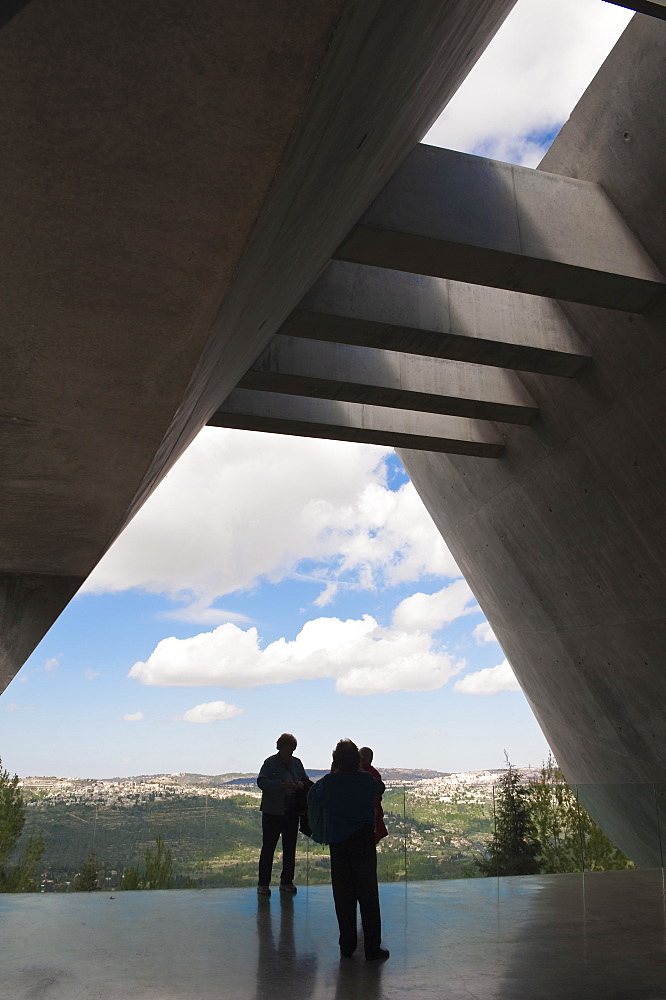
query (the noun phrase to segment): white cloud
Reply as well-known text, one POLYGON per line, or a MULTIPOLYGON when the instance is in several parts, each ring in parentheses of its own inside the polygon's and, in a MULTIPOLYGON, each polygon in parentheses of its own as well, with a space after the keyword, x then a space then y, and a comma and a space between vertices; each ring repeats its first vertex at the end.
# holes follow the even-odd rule
POLYGON ((463 677, 455 683, 454 690, 465 694, 478 695, 492 695, 502 691, 521 691, 520 686, 507 659, 493 668, 486 668, 463 677))
POLYGON ((382 627, 370 614, 358 619, 319 618, 306 623, 294 640, 279 639, 262 649, 256 628, 242 629, 231 623, 223 624, 213 631, 182 639, 172 637, 161 640, 147 660, 134 663, 128 675, 147 685, 170 686, 218 686, 240 689, 319 678, 334 678, 338 692, 353 695, 385 693, 400 690, 433 690, 441 687, 466 665, 435 645, 432 636, 424 627, 426 620, 437 628, 444 622, 466 614, 470 595, 456 582, 454 595, 446 593, 451 587, 434 596, 437 610, 425 604, 420 609, 403 601, 396 610, 392 627, 382 627))
POLYGON ((394 492, 387 487, 385 460, 391 450, 342 442, 317 441, 206 427, 93 572, 84 589, 91 591, 117 591, 135 587, 154 593, 164 593, 186 605, 175 616, 207 625, 244 620, 242 616, 212 606, 217 598, 252 587, 263 579, 276 583, 290 575, 304 575, 301 565, 307 561, 307 578, 321 584, 320 606, 330 601, 338 585, 353 589, 395 585, 431 574, 452 578, 461 574, 410 482, 394 492))
POLYGON ((461 579, 454 582, 434 594, 416 593, 402 601, 393 612, 392 620, 395 627, 407 631, 423 631, 434 633, 461 616, 478 611, 475 599, 465 580, 461 579))
POLYGON ((474 628, 472 634, 476 642, 480 645, 493 643, 497 643, 496 637, 490 625, 486 620, 474 628))
POLYGON ((195 599, 189 604, 161 613, 159 617, 199 624, 206 624, 215 625, 225 622, 249 623, 251 620, 247 615, 210 605, 210 596, 205 596, 195 599))
POLYGON ((84 675, 87 680, 92 680, 100 675, 100 671, 92 669, 93 668, 89 668, 84 671, 84 675))
POLYGON ((48 658, 45 662, 42 669, 48 673, 52 673, 56 671, 59 667, 62 656, 62 652, 56 656, 48 658))
POLYGON ((145 717, 143 712, 139 711, 133 713, 128 713, 123 716, 124 721, 129 722, 133 722, 142 721, 145 717))
POLYGON ((544 133, 563 124, 631 17, 631 12, 596 0, 520 0, 443 113, 425 138, 425 142, 532 166, 538 163, 547 148, 542 139, 544 133))
POLYGON ((35 706, 34 704, 24 705, 19 704, 15 702, 10 702, 3 706, 3 707, 6 712, 29 711, 34 710, 35 706))
POLYGON ((223 701, 215 701, 200 704, 185 712, 181 720, 193 723, 205 723, 226 720, 243 713, 244 709, 238 707, 223 701))

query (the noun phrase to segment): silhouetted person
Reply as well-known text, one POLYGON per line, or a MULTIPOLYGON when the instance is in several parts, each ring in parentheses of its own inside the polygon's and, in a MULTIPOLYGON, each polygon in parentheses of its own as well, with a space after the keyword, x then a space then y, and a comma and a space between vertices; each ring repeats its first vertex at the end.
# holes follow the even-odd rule
MULTIPOLYGON (((374 804, 375 826, 374 824, 375 836, 375 844, 388 835, 388 832, 384 822, 384 813, 382 805, 382 797, 380 794, 375 800, 374 804)), ((382 778, 380 773, 372 764, 374 754, 372 749, 368 747, 361 747, 359 751, 361 769, 370 774, 377 780, 381 782, 382 778)))
POLYGON ((260 856, 257 892, 263 895, 270 895, 270 887, 273 859, 278 840, 282 835, 283 867, 280 879, 280 891, 296 893, 297 889, 293 883, 295 863, 295 855, 299 826, 299 812, 296 799, 298 791, 302 793, 309 780, 299 759, 293 756, 298 741, 292 734, 283 733, 277 741, 277 753, 264 761, 256 782, 262 790, 261 808, 262 814, 262 847, 260 856))
POLYGON ((357 746, 350 740, 341 740, 334 749, 332 770, 311 788, 309 795, 323 810, 325 839, 330 848, 332 888, 340 933, 339 940, 342 957, 351 957, 357 947, 357 903, 359 904, 363 929, 365 958, 369 961, 389 958, 389 951, 381 948, 381 922, 377 878, 377 865, 374 826, 374 800, 386 790, 384 784, 360 769, 360 758, 357 746))

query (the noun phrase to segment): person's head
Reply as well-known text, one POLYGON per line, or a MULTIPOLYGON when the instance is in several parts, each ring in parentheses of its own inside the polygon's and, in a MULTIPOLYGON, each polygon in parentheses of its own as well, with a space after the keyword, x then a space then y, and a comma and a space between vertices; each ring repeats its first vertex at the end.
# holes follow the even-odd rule
POLYGON ((361 747, 359 750, 360 760, 360 764, 362 768, 367 767, 371 765, 373 760, 374 754, 372 749, 368 747, 361 747))
POLYGON ((278 739, 276 745, 278 751, 283 759, 287 759, 291 757, 297 747, 297 740, 291 733, 282 733, 278 739))
POLYGON ((339 741, 334 750, 332 760, 334 769, 339 772, 351 772, 358 771, 360 766, 360 758, 358 748, 354 742, 348 739, 344 739, 339 741))

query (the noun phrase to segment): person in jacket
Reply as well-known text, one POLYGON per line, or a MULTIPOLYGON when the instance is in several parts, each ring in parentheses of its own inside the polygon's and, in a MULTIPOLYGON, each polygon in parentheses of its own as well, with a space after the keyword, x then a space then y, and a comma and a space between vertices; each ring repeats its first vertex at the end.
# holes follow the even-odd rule
MULTIPOLYGON (((389 835, 384 822, 384 813, 382 805, 382 796, 378 795, 374 803, 375 825, 375 843, 377 844, 383 838, 389 835)), ((382 780, 381 775, 373 765, 372 763, 374 756, 373 750, 368 747, 362 747, 359 749, 361 769, 371 774, 378 782, 382 780)))
POLYGON ((282 837, 283 866, 280 878, 280 891, 296 893, 297 889, 293 882, 295 865, 295 855, 299 826, 299 815, 298 796, 303 794, 309 780, 301 761, 293 755, 298 743, 291 733, 284 733, 278 738, 276 746, 278 752, 264 760, 256 782, 262 791, 260 809, 262 813, 262 847, 260 855, 257 892, 263 895, 270 895, 270 887, 273 859, 278 840, 282 837))
POLYGON ((389 951, 381 947, 381 920, 377 880, 377 864, 374 825, 374 800, 386 790, 384 784, 360 769, 359 748, 350 740, 340 740, 333 753, 332 772, 323 777, 309 790, 308 801, 313 800, 323 810, 325 840, 330 848, 332 889, 339 928, 339 943, 341 955, 346 958, 351 957, 357 948, 357 904, 359 904, 363 930, 365 959, 369 961, 388 959, 389 951))

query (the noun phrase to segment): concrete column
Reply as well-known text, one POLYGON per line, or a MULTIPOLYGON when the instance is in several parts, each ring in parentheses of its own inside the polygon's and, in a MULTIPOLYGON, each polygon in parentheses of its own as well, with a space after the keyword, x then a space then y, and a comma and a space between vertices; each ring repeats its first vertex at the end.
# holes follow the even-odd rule
POLYGON ((5 573, 0 575, 0 692, 6 687, 47 630, 83 584, 84 577, 51 576, 34 574, 17 574, 5 573))
MULTIPOLYGON (((480 464, 466 458, 402 451, 405 466, 483 608, 569 781, 581 785, 581 798, 606 831, 638 864, 661 865, 654 784, 666 784, 666 489, 666 301, 663 294, 639 316, 583 305, 562 305, 595 362, 578 380, 566 382, 528 374, 519 376, 540 407, 540 423, 529 428, 504 426, 507 450, 500 462, 480 464)), ((666 75, 666 23, 635 17, 566 124, 543 162, 543 168, 601 185, 640 242, 663 269, 666 265, 666 200, 662 181, 666 170, 666 75)))

